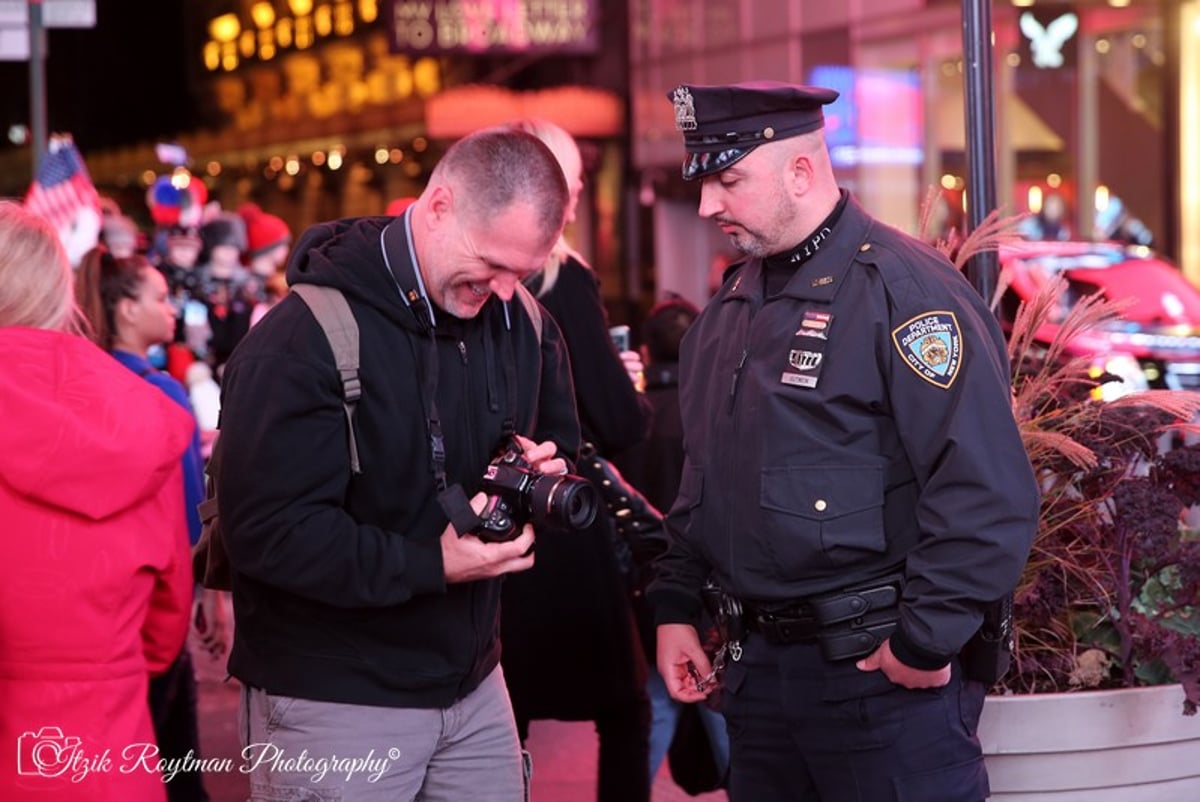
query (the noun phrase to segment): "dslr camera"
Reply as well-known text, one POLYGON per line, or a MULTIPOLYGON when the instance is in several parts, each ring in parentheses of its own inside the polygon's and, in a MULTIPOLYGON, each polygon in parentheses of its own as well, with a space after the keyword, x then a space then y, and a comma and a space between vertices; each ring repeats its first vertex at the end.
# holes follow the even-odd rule
POLYGON ((481 523, 471 532, 486 542, 501 542, 515 539, 526 522, 558 528, 580 530, 587 528, 595 519, 599 502, 597 491, 587 480, 570 474, 554 476, 538 473, 525 458, 518 442, 510 437, 501 442, 497 455, 484 471, 482 491, 487 495, 486 506, 480 515, 481 523))

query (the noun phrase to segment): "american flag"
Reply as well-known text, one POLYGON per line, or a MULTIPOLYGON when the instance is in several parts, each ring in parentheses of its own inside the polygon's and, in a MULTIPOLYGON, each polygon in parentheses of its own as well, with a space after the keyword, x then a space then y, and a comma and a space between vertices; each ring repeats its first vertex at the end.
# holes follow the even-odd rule
POLYGON ((49 220, 56 229, 63 230, 68 229, 81 208, 93 208, 99 215, 99 197, 88 173, 82 157, 69 136, 53 136, 50 140, 48 150, 23 202, 27 210, 49 220))

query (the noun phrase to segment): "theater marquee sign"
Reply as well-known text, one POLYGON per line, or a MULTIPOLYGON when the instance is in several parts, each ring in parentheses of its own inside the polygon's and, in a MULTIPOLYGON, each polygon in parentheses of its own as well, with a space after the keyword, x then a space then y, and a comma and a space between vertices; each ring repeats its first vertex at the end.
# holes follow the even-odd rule
POLYGON ((599 45, 595 14, 596 0, 391 0, 388 7, 389 33, 393 52, 420 53, 466 53, 485 54, 547 50, 569 54, 594 53, 599 45))

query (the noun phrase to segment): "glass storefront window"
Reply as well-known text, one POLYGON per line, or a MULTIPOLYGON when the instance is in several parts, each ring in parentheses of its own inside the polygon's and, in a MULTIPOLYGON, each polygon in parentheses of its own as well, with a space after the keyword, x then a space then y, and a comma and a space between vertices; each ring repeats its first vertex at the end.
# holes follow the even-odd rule
MULTIPOLYGON (((1200 277, 1200 157, 1190 145, 1200 133, 1200 0, 1163 3, 1150 0, 1051 2, 992 3, 997 200, 1003 212, 1060 212, 1059 226, 1071 237, 1116 236, 1150 242, 1200 277)), ((868 210, 886 222, 916 234, 921 206, 931 189, 936 192, 941 230, 962 226, 967 176, 964 103, 962 4, 957 0, 877 0, 864 4, 837 4, 814 0, 766 0, 752 5, 710 4, 697 0, 635 0, 634 6, 654 10, 649 35, 661 37, 662 51, 636 47, 633 83, 657 104, 651 114, 635 99, 635 162, 653 184, 654 171, 674 168, 678 144, 659 101, 664 87, 682 79, 705 83, 769 78, 833 86, 843 97, 827 113, 827 132, 839 183, 855 192, 868 210)))

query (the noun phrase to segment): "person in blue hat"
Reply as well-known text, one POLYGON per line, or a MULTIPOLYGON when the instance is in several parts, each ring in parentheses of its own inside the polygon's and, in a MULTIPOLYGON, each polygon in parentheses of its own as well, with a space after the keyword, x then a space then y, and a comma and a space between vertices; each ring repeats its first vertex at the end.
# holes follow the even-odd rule
POLYGON ((1002 629, 990 616, 1016 585, 1036 529, 1040 495, 1010 407, 1010 376, 1003 334, 982 298, 944 257, 919 241, 874 219, 837 184, 824 138, 824 108, 838 96, 830 89, 760 82, 721 86, 681 85, 668 94, 686 149, 682 177, 701 182, 699 214, 714 221, 745 259, 734 266, 683 342, 680 370, 681 413, 686 450, 680 488, 669 522, 673 541, 648 592, 658 626, 658 667, 674 699, 697 703, 719 686, 731 744, 729 787, 730 802, 980 802, 989 789, 976 731, 986 687, 1006 656, 976 634, 1002 629), (705 595, 719 608, 725 645, 710 658, 696 632, 705 595))

